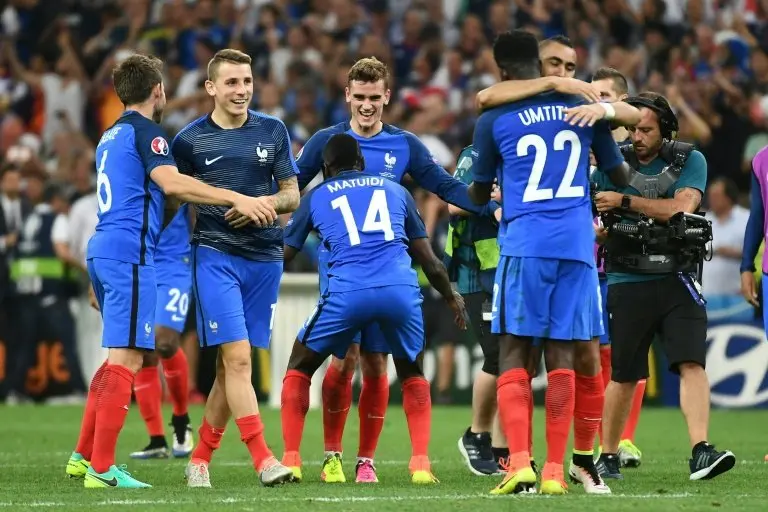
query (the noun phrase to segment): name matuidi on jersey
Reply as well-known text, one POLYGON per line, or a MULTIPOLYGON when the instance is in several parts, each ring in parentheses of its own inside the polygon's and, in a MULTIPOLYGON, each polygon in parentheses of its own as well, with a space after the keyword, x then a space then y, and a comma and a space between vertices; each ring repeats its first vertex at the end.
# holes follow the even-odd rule
POLYGON ((329 192, 333 193, 345 189, 358 187, 377 186, 384 186, 384 178, 369 176, 365 177, 339 180, 326 184, 329 192))

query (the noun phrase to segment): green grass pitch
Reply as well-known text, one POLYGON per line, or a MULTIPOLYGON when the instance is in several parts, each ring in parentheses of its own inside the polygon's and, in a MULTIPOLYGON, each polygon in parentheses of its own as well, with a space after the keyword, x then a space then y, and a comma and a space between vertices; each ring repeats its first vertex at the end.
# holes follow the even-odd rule
MULTIPOLYGON (((131 473, 155 487, 145 490, 84 490, 81 480, 66 479, 64 466, 76 440, 81 411, 80 407, 0 407, 0 512, 36 509, 78 511, 149 511, 194 510, 198 512, 277 510, 281 511, 360 510, 374 506, 373 511, 477 511, 481 507, 523 507, 527 510, 587 510, 591 511, 660 510, 768 510, 768 464, 762 461, 768 446, 768 411, 713 411, 710 441, 737 454, 737 465, 731 472, 711 481, 689 482, 687 461, 690 454, 684 422, 678 410, 649 408, 643 411, 636 441, 643 452, 643 463, 639 469, 625 470, 624 482, 611 482, 612 496, 587 496, 579 486, 569 485, 569 495, 554 497, 532 495, 493 497, 487 493, 501 478, 472 476, 468 471, 456 447, 458 438, 469 422, 470 412, 467 407, 436 407, 433 415, 431 453, 434 472, 441 482, 437 485, 418 487, 410 484, 407 467, 410 448, 404 416, 399 406, 390 407, 376 458, 380 484, 360 486, 354 483, 354 456, 358 435, 356 411, 351 412, 344 438, 348 456, 345 466, 347 484, 323 484, 319 478, 322 444, 320 412, 310 411, 301 452, 305 460, 303 483, 263 489, 259 484, 248 455, 232 421, 211 466, 212 489, 186 489, 183 479, 184 460, 129 461, 128 452, 144 447, 148 438, 136 407, 132 408, 118 445, 118 463, 128 463, 131 473)), ((264 410, 267 440, 279 458, 282 448, 279 411, 264 410)), ((535 419, 535 453, 540 465, 544 458, 543 410, 537 409, 535 419)), ((189 411, 196 428, 202 412, 198 406, 189 411)))

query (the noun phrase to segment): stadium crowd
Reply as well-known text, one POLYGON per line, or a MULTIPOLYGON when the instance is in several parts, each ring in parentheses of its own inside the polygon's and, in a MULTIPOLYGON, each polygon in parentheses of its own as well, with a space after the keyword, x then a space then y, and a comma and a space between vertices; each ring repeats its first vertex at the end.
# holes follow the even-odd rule
MULTIPOLYGON (((712 194, 732 205, 748 195, 751 158, 768 143, 768 2, 757 0, 403 0, 219 0, 0 0, 0 166, 2 170, 0 226, 2 261, 0 292, 4 317, 16 318, 19 313, 10 279, 10 258, 32 204, 46 202, 68 222, 59 222, 57 257, 83 269, 87 234, 94 226, 96 172, 94 154, 97 137, 117 119, 123 108, 111 85, 110 70, 135 51, 156 55, 166 63, 165 86, 168 102, 163 123, 170 136, 212 108, 203 86, 208 60, 222 47, 238 48, 252 56, 256 90, 251 107, 282 119, 288 127, 295 155, 317 129, 346 120, 349 114, 344 98, 347 70, 356 59, 374 55, 391 69, 393 100, 383 118, 416 134, 442 166, 452 173, 460 150, 471 142, 476 118, 475 94, 499 80, 490 47, 495 35, 515 27, 529 30, 543 37, 566 34, 578 52, 577 78, 588 79, 599 66, 615 67, 629 79, 630 92, 647 90, 665 93, 680 120, 680 139, 695 143, 708 159, 709 181, 726 177, 712 194)), ((448 217, 447 205, 432 194, 413 190, 436 249, 443 247, 448 217)), ((14 339, 6 320, 2 338, 9 340, 3 395, 22 395, 24 376, 13 374, 29 340, 14 339)), ((431 343, 445 343, 437 378, 438 400, 447 401, 452 363, 451 343, 437 327, 431 343)), ((317 271, 316 247, 309 243, 287 271, 317 271)), ((75 393, 85 393, 83 378, 71 381, 75 393)))

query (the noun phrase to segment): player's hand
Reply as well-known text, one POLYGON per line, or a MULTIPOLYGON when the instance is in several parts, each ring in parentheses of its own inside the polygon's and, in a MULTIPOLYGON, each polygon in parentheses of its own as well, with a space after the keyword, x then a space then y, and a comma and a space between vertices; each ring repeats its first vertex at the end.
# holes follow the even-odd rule
POLYGON ((238 214, 246 217, 253 221, 257 227, 265 227, 271 225, 277 218, 277 214, 270 198, 266 196, 258 197, 252 197, 239 194, 232 207, 225 215, 225 218, 228 222, 233 217, 238 214))
POLYGON ((756 307, 759 307, 758 295, 756 288, 756 281, 753 272, 749 271, 745 271, 741 273, 741 291, 746 301, 756 307))
POLYGON ((248 225, 252 223, 252 220, 248 217, 237 212, 233 212, 231 216, 227 217, 232 210, 225 215, 225 218, 228 222, 230 226, 235 229, 241 228, 248 225))
POLYGON ((620 208, 623 195, 609 190, 605 192, 599 192, 595 195, 594 202, 598 212, 602 212, 609 211, 615 208, 620 208))
POLYGON ((454 322, 462 330, 467 330, 467 314, 463 297, 459 293, 454 290, 452 299, 448 300, 448 304, 455 314, 454 322))
POLYGON ((596 103, 600 102, 601 98, 598 91, 592 84, 574 78, 553 77, 555 84, 554 90, 563 94, 568 94, 580 96, 589 102, 596 103))
POLYGON ((494 184, 491 191, 491 200, 501 203, 502 201, 501 190, 498 184, 494 183, 494 184))
POLYGON ((92 285, 89 285, 88 290, 88 294, 90 306, 97 311, 100 311, 99 305, 92 285))
POLYGON ((582 128, 586 126, 592 127, 595 123, 603 119, 606 114, 605 108, 599 104, 588 104, 565 109, 565 115, 564 120, 573 126, 577 125, 582 128))

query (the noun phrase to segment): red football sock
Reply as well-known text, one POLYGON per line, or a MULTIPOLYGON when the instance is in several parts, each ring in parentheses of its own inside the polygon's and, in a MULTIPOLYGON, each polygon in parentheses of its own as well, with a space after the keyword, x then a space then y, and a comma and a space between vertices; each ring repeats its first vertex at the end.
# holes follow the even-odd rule
POLYGON ((529 395, 528 410, 528 417, 529 421, 528 426, 528 451, 529 457, 533 457, 533 426, 534 404, 534 400, 532 390, 532 384, 533 376, 529 374, 528 382, 529 388, 531 391, 529 395))
POLYGON ((288 370, 284 378, 281 395, 281 421, 285 452, 299 452, 302 438, 306 415, 309 408, 311 378, 304 373, 296 370, 288 370))
POLYGON ((611 363, 611 347, 612 346, 608 345, 600 348, 601 369, 603 385, 604 389, 607 388, 609 381, 610 383, 612 370, 611 363))
POLYGON ((165 435, 164 431, 161 407, 161 403, 162 387, 157 366, 143 367, 136 375, 134 385, 134 392, 136 397, 136 401, 141 415, 146 425, 150 437, 165 435))
POLYGON ((346 374, 340 372, 331 364, 325 374, 322 385, 322 397, 323 417, 324 439, 325 451, 341 452, 343 433, 347 417, 352 401, 352 373, 346 374))
POLYGON ((96 418, 97 400, 99 385, 108 364, 106 360, 98 369, 95 373, 90 384, 78 439, 75 451, 81 455, 85 460, 90 461, 92 457, 96 418))
POLYGON ((525 454, 524 458, 527 464, 529 455, 529 413, 532 395, 529 376, 526 370, 521 368, 508 370, 501 374, 497 380, 497 395, 498 411, 500 415, 501 425, 507 440, 510 454, 525 454))
POLYGON ((125 366, 110 364, 106 368, 100 382, 97 398, 96 425, 91 466, 96 473, 105 473, 115 462, 115 453, 118 436, 124 424, 130 405, 134 375, 132 371, 125 366))
POLYGON ((358 404, 360 428, 358 457, 373 458, 378 444, 383 425, 389 397, 389 384, 387 374, 376 377, 368 377, 364 376, 358 404))
POLYGON ((635 431, 637 427, 644 397, 646 385, 646 380, 644 379, 638 382, 633 397, 632 404, 627 422, 621 438, 622 440, 627 439, 634 442, 635 431))
POLYGON ((254 467, 257 472, 261 472, 268 461, 274 458, 273 453, 267 445, 263 435, 264 426, 259 414, 255 414, 234 420, 240 431, 241 439, 246 445, 251 455, 254 467))
POLYGON ((163 372, 172 402, 174 416, 182 416, 186 415, 188 411, 189 389, 189 368, 186 356, 183 350, 179 348, 174 355, 166 359, 162 359, 163 372))
POLYGON ((574 435, 574 453, 585 455, 593 454, 595 437, 600 426, 604 402, 604 395, 603 380, 601 375, 587 376, 576 374, 575 379, 574 435))
POLYGON ((198 431, 199 435, 199 441, 194 449, 190 459, 194 462, 204 462, 209 465, 214 451, 220 447, 221 440, 225 430, 225 426, 219 427, 214 427, 209 424, 204 416, 202 423, 198 431))
POLYGON ((405 380, 402 384, 403 408, 405 413, 412 445, 412 457, 428 456, 428 447, 431 435, 431 398, 429 381, 422 377, 412 377, 405 380))
POLYGON ((558 369, 547 373, 548 383, 545 395, 547 452, 546 462, 562 466, 564 461, 571 423, 574 414, 575 398, 575 376, 573 370, 558 369))

